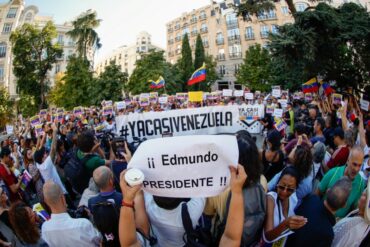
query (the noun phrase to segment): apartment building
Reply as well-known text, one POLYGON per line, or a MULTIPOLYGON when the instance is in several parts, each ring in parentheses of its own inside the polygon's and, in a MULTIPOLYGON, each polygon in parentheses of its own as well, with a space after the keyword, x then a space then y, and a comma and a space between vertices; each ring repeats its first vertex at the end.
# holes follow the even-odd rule
MULTIPOLYGON (((5 86, 13 98, 17 97, 16 84, 16 79, 13 73, 12 65, 13 61, 11 44, 9 39, 12 31, 26 23, 34 24, 40 28, 42 28, 49 21, 53 21, 52 17, 48 16, 42 16, 38 15, 39 10, 37 6, 25 6, 25 0, 12 0, 8 2, 0 5, 0 27, 1 31, 0 36, 0 85, 5 86)), ((76 49, 75 42, 65 34, 74 27, 69 23, 65 23, 63 24, 56 24, 55 23, 58 35, 54 42, 58 43, 62 46, 64 54, 58 60, 58 61, 48 73, 48 82, 50 86, 54 86, 56 76, 59 75, 65 71, 68 61, 69 56, 75 53, 76 49)))
POLYGON ((142 31, 137 35, 136 39, 136 43, 128 46, 124 45, 120 47, 115 50, 101 61, 97 65, 95 69, 97 75, 105 71, 105 67, 109 65, 112 60, 115 64, 121 67, 121 71, 129 74, 130 76, 135 68, 136 61, 140 59, 142 54, 149 52, 150 50, 163 51, 164 49, 156 45, 152 44, 151 40, 151 36, 147 31, 142 31))
MULTIPOLYGON (((215 82, 212 86, 214 90, 227 88, 234 89, 240 89, 243 87, 235 83, 236 79, 236 75, 242 63, 247 49, 252 45, 257 43, 263 46, 267 45, 269 33, 274 33, 278 32, 277 27, 294 21, 289 11, 289 9, 285 1, 276 2, 276 8, 270 11, 261 13, 257 16, 247 16, 245 21, 242 17, 237 17, 234 9, 236 5, 240 4, 240 0, 228 0, 219 2, 210 1, 210 5, 184 13, 179 17, 167 23, 167 61, 174 64, 181 56, 182 39, 186 32, 189 37, 190 45, 194 53, 197 34, 201 35, 206 53, 213 56, 217 63, 217 70, 221 79, 215 82)), ((297 11, 303 11, 313 3, 305 0, 297 0, 295 4, 297 11)))

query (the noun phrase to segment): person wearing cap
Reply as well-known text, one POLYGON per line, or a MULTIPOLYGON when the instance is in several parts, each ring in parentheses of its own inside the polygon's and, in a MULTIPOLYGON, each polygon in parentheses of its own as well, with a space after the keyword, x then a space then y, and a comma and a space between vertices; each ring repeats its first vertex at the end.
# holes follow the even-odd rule
POLYGON ((334 138, 334 144, 335 144, 337 148, 334 152, 327 164, 323 165, 324 171, 325 172, 326 172, 330 169, 335 167, 340 166, 345 164, 347 160, 349 155, 349 151, 350 151, 346 144, 344 136, 344 132, 342 128, 339 127, 335 129, 333 134, 334 138))
POLYGON ((13 162, 12 158, 11 157, 11 151, 8 147, 4 147, 1 149, 0 156, 0 179, 3 180, 9 191, 9 201, 14 202, 21 199, 19 193, 22 177, 21 175, 18 179, 10 169, 9 166, 11 166, 13 162))
POLYGON ((340 218, 345 217, 347 213, 356 208, 358 200, 361 196, 366 184, 359 173, 363 162, 364 156, 363 149, 359 146, 354 146, 351 150, 347 163, 347 165, 334 168, 328 171, 323 178, 320 183, 316 193, 317 194, 325 199, 326 197, 327 190, 331 188, 336 181, 340 179, 344 176, 347 176, 352 182, 352 189, 349 197, 345 206, 336 212, 336 216, 340 218))
MULTIPOLYGON (((358 202, 358 209, 352 212, 346 217, 339 221, 333 228, 335 236, 331 247, 352 246, 359 246, 363 240, 370 232, 370 189, 366 189, 362 194, 358 202)), ((370 188, 370 182, 368 182, 368 188, 370 188)))

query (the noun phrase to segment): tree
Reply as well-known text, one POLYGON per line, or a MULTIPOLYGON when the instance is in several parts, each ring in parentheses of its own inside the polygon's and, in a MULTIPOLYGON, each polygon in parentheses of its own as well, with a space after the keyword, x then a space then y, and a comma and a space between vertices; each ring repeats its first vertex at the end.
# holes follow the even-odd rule
POLYGON ((118 101, 122 99, 122 93, 124 85, 128 82, 128 77, 127 73, 123 73, 120 68, 120 66, 116 65, 112 60, 109 65, 105 67, 104 72, 100 74, 95 84, 91 90, 95 96, 93 99, 95 100, 94 104, 96 105, 105 100, 109 100, 118 101))
POLYGON ((198 34, 196 41, 195 52, 194 65, 194 69, 197 69, 201 67, 205 61, 205 53, 202 40, 200 34, 198 34))
POLYGON ((296 14, 296 22, 293 24, 288 24, 279 28, 279 34, 271 36, 270 50, 274 58, 281 62, 284 68, 289 68, 297 73, 301 69, 301 76, 297 78, 303 78, 303 81, 297 80, 295 87, 307 80, 318 75, 322 76, 325 81, 336 81, 338 87, 344 87, 351 86, 357 89, 363 88, 370 81, 369 77, 370 65, 370 14, 362 7, 353 3, 344 4, 337 9, 323 3, 319 3, 314 10, 301 12, 296 14))
POLYGON ((0 87, 0 103, 1 101, 0 108, 0 128, 4 128, 7 123, 11 122, 11 121, 13 117, 13 107, 14 103, 11 99, 7 89, 1 86, 0 87))
POLYGON ((217 63, 213 58, 211 55, 206 55, 205 57, 206 73, 206 81, 204 82, 199 83, 199 89, 200 91, 209 92, 212 84, 217 80, 219 79, 219 76, 216 70, 217 63))
POLYGON ((135 95, 136 94, 150 92, 155 91, 161 93, 173 93, 181 91, 181 82, 180 71, 177 66, 174 66, 166 62, 163 55, 163 51, 154 51, 142 55, 141 59, 136 62, 136 66, 132 74, 129 79, 128 83, 124 86, 124 90, 129 92, 135 95), (156 80, 162 75, 166 83, 165 88, 159 89, 150 89, 150 80, 156 80))
POLYGON ((187 86, 187 82, 191 76, 194 71, 194 68, 192 60, 192 53, 189 42, 188 36, 186 33, 183 37, 182 44, 181 57, 179 61, 178 62, 178 67, 179 69, 181 74, 181 78, 183 82, 182 87, 182 91, 187 91, 188 87, 187 86))
POLYGON ((96 79, 93 78, 93 75, 89 68, 89 62, 81 57, 71 56, 64 76, 62 80, 58 81, 54 89, 52 90, 50 99, 59 107, 64 107, 67 109, 71 109, 76 106, 88 106, 95 102, 95 94, 92 90, 96 84, 96 79))
POLYGON ((86 60, 87 60, 87 52, 90 47, 97 48, 97 49, 101 48, 100 38, 99 38, 97 33, 94 29, 100 25, 101 20, 97 18, 97 13, 94 11, 86 11, 88 12, 82 13, 82 15, 72 22, 74 28, 67 33, 70 37, 76 40, 77 48, 78 55, 86 60))
POLYGON ((255 90, 266 91, 270 89, 271 85, 271 57, 267 49, 263 48, 258 44, 253 46, 250 46, 246 53, 243 63, 237 75, 237 81, 238 83, 249 87, 250 89, 255 90))
POLYGON ((12 49, 14 57, 13 64, 13 70, 16 77, 17 87, 17 91, 23 96, 28 95, 33 98, 33 99, 40 109, 46 106, 45 94, 48 90, 48 72, 56 61, 58 57, 62 56, 63 52, 62 48, 57 44, 53 44, 52 41, 57 35, 56 29, 52 22, 47 22, 45 26, 41 29, 36 26, 29 24, 25 24, 10 35, 10 39, 13 48, 12 49))

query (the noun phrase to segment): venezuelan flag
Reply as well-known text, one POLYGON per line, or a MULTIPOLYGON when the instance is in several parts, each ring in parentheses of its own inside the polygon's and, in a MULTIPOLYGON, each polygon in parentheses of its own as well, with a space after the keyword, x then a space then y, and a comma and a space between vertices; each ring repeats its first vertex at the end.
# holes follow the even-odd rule
POLYGON ((322 86, 324 90, 325 95, 327 96, 334 92, 333 88, 331 87, 329 83, 324 82, 323 81, 322 86))
POLYGON ((161 76, 160 76, 157 81, 151 80, 153 81, 149 81, 151 82, 150 88, 155 89, 159 89, 165 86, 165 81, 163 77, 161 76))
POLYGON ((200 82, 206 80, 206 68, 204 63, 203 66, 198 69, 193 73, 191 77, 188 81, 187 85, 190 86, 200 82))
POLYGON ((302 85, 302 89, 303 93, 310 93, 317 92, 319 89, 319 83, 316 78, 313 78, 311 79, 302 85))

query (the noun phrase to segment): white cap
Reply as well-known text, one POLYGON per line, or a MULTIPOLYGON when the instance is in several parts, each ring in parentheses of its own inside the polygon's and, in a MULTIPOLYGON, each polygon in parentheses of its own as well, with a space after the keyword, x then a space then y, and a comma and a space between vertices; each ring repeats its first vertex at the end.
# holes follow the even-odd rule
POLYGON ((127 183, 131 186, 133 186, 138 185, 143 183, 145 177, 142 171, 138 169, 134 168, 130 169, 125 173, 125 179, 127 183))

